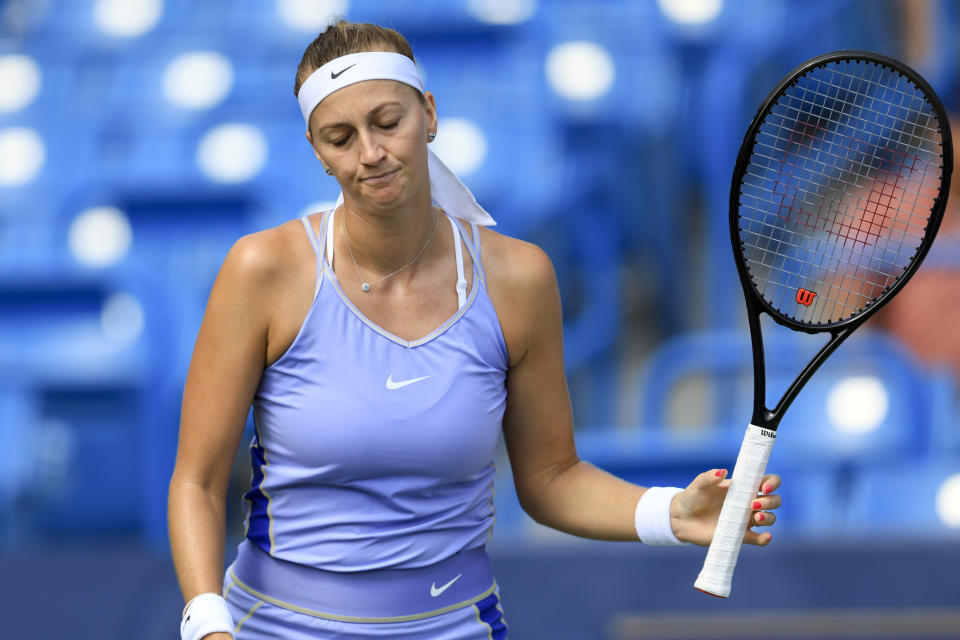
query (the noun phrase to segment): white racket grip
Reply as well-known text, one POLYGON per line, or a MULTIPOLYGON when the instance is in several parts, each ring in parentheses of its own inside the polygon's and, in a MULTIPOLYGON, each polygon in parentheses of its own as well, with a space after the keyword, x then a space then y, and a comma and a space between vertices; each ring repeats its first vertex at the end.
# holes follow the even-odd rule
POLYGON ((694 585, 699 590, 720 597, 729 597, 733 573, 752 510, 752 503, 756 499, 776 435, 775 431, 761 428, 751 424, 747 429, 733 472, 731 481, 703 567, 694 585))

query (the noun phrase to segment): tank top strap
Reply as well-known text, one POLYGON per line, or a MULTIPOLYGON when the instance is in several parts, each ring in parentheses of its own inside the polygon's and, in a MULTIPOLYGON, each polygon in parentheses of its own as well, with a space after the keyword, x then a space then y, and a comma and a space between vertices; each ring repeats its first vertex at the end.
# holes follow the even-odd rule
POLYGON ((334 232, 333 228, 335 208, 324 213, 322 228, 322 237, 321 246, 325 246, 326 254, 326 261, 330 269, 333 269, 334 247, 334 232))
POLYGON ((475 223, 470 223, 472 238, 467 233, 461 221, 451 217, 451 221, 455 223, 460 228, 460 232, 464 238, 464 242, 471 256, 475 270, 482 283, 486 285, 485 275, 482 263, 480 259, 480 243, 478 227, 475 223))
POLYGON ((314 299, 319 291, 322 281, 323 271, 322 264, 323 262, 321 248, 322 244, 318 239, 308 214, 300 218, 304 226, 306 233, 315 253, 316 269, 314 299))
POLYGON ((462 309, 466 303, 467 293, 467 282, 465 277, 460 228, 451 216, 447 216, 452 228, 455 252, 457 273, 457 281, 456 288, 458 300, 458 309, 462 309))
POLYGON ((300 218, 312 247, 319 258, 320 256, 319 242, 310 220, 309 215, 305 215, 300 218))
POLYGON ((477 263, 481 278, 485 283, 485 276, 481 259, 481 245, 479 227, 476 223, 470 222, 475 259, 475 265, 477 263))
POLYGON ((480 241, 479 228, 477 224, 473 222, 470 223, 471 232, 471 236, 475 251, 478 256, 480 255, 480 241))

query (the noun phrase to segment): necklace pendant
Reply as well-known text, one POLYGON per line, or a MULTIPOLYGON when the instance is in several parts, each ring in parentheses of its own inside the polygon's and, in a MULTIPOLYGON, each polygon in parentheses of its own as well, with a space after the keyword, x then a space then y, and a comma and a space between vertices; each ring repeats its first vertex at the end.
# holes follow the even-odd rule
POLYGON ((368 292, 372 286, 368 283, 364 282, 361 286, 361 290, 364 292, 368 292))

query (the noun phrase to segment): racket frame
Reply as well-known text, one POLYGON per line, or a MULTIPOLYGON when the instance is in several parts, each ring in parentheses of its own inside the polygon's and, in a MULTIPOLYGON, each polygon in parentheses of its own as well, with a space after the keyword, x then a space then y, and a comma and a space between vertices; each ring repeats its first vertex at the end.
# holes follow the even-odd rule
POLYGON ((729 225, 737 270, 745 295, 753 353, 754 377, 754 395, 752 424, 775 431, 787 409, 813 374, 847 337, 892 298, 914 274, 924 259, 941 224, 948 196, 953 168, 953 143, 949 120, 943 105, 935 91, 916 71, 901 62, 877 53, 860 50, 839 50, 815 57, 797 66, 778 83, 760 105, 743 139, 731 180, 729 225), (941 137, 943 178, 939 193, 932 208, 925 234, 915 258, 889 288, 857 314, 835 323, 810 324, 798 322, 781 313, 765 300, 753 282, 748 271, 740 237, 739 216, 741 182, 752 157, 758 132, 770 107, 809 70, 830 63, 855 60, 868 64, 882 64, 904 76, 922 90, 939 121, 941 137), (790 329, 812 334, 829 333, 830 339, 801 371, 772 410, 766 407, 766 387, 765 364, 760 317, 764 312, 777 323, 790 329))

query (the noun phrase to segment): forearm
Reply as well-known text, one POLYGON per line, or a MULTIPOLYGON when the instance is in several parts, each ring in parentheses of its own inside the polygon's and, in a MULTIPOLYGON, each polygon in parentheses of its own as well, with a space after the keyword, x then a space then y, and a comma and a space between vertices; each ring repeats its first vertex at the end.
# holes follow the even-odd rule
POLYGON ((175 478, 170 487, 168 505, 168 525, 173 559, 184 600, 188 601, 198 594, 208 592, 218 593, 222 592, 225 530, 225 497, 209 490, 194 482, 178 482, 175 478))
POLYGON ((614 476, 586 462, 578 461, 549 478, 543 479, 538 486, 521 493, 521 502, 528 514, 538 522, 555 529, 584 538, 618 541, 638 541, 634 518, 637 504, 645 489, 614 476))

